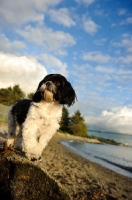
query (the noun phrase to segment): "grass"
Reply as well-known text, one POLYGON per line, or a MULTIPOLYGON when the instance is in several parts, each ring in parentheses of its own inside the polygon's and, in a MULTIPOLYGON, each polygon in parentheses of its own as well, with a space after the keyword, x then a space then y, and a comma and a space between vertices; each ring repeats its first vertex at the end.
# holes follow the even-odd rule
POLYGON ((0 123, 6 123, 7 125, 7 121, 1 118, 0 119, 0 123))

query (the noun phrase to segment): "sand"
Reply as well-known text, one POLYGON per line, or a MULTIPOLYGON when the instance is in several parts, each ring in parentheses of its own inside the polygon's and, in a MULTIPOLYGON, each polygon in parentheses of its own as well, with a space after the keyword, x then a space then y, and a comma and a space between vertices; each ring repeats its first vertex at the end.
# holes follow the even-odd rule
MULTIPOLYGON (((84 141, 96 143, 100 141, 87 139, 82 139, 67 135, 63 134, 57 133, 50 141, 48 145, 44 151, 43 150, 42 161, 37 164, 42 167, 46 170, 48 174, 61 184, 71 196, 73 200, 132 200, 132 178, 126 177, 106 168, 105 168, 100 165, 87 160, 80 156, 70 151, 64 146, 59 142, 62 140, 67 140, 84 141)), ((1 133, 0 135, 5 141, 6 137, 4 139, 3 137, 5 134, 2 133, 7 132, 7 126, 0 125, 0 131, 1 133)))
MULTIPOLYGON (((113 171, 103 167, 100 165, 87 160, 80 156, 75 154, 69 150, 60 143, 61 140, 68 140, 71 138, 59 133, 54 136, 50 141, 46 148, 43 152, 43 156, 40 165, 44 167, 47 171, 51 177, 52 177, 62 184, 74 200, 94 200, 98 199, 103 200, 107 199, 108 200, 132 200, 132 179, 119 174, 113 171)), ((74 137, 71 137, 73 141, 74 137)))

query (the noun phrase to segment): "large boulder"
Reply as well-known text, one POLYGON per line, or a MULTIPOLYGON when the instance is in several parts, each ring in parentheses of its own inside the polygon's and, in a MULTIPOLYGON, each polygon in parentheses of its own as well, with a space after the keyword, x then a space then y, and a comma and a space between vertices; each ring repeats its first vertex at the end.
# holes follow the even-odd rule
POLYGON ((9 200, 69 200, 71 199, 62 186, 52 178, 51 178, 45 170, 37 165, 28 160, 21 152, 17 152, 14 150, 8 150, 4 153, 0 152, 0 198, 2 200, 8 199, 9 200))

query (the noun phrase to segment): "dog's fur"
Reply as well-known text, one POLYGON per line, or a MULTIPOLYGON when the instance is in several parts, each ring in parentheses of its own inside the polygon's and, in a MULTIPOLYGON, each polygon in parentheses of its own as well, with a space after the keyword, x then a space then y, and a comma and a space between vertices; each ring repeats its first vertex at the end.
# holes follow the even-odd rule
POLYGON ((41 156, 43 150, 46 146, 51 138, 59 127, 59 122, 61 118, 63 105, 71 106, 75 102, 76 96, 75 92, 71 84, 67 81, 65 77, 59 74, 50 74, 45 77, 39 84, 37 90, 33 96, 32 101, 28 99, 23 99, 16 102, 10 107, 8 115, 8 138, 7 142, 8 146, 13 146, 14 148, 18 148, 25 152, 26 157, 30 160, 38 160, 41 156))

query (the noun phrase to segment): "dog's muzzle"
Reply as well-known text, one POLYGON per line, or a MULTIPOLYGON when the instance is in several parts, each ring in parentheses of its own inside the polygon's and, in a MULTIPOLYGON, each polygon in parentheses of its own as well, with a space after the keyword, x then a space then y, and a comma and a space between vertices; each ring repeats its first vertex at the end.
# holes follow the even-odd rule
POLYGON ((49 81, 48 81, 40 87, 40 89, 42 93, 43 97, 45 101, 50 102, 54 101, 54 95, 56 92, 56 87, 53 82, 49 81))

